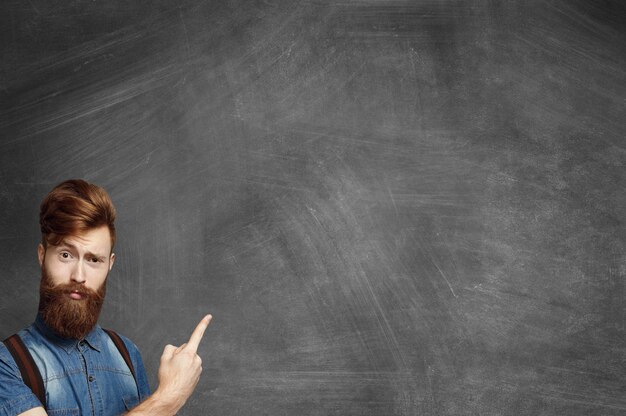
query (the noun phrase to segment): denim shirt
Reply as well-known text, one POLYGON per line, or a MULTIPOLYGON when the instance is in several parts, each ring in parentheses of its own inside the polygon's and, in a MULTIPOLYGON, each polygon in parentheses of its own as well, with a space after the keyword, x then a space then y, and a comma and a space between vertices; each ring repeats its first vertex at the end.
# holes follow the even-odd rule
MULTIPOLYGON (((134 367, 137 379, 136 383, 126 363, 111 339, 100 326, 96 326, 82 341, 62 338, 53 333, 38 316, 34 323, 18 333, 29 350, 40 371, 46 391, 47 413, 51 416, 69 415, 98 416, 119 415, 131 409, 148 396, 150 392, 144 367, 138 349, 130 340, 120 335, 128 350, 134 367)), ((4 344, 0 343, 0 416, 14 416, 41 405, 38 399, 23 382, 19 369, 4 344)))

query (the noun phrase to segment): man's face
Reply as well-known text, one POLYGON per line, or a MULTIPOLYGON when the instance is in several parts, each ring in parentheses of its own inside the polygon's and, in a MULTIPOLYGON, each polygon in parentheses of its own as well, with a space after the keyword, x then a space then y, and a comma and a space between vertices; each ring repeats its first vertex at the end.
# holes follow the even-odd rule
MULTIPOLYGON (((111 251, 111 241, 108 227, 102 226, 77 235, 67 237, 57 246, 49 245, 45 249, 41 243, 38 247, 38 256, 40 264, 47 274, 54 285, 71 284, 78 284, 95 291, 101 287, 113 265, 116 256, 111 251)), ((80 294, 71 294, 70 297, 75 300, 80 300, 80 294)))
POLYGON ((38 248, 38 256, 42 271, 42 278, 40 286, 40 300, 39 311, 45 323, 59 335, 68 338, 81 339, 96 325, 104 299, 107 277, 115 258, 111 251, 109 229, 105 226, 76 235, 66 237, 57 247, 49 244, 46 249, 40 244, 38 248))

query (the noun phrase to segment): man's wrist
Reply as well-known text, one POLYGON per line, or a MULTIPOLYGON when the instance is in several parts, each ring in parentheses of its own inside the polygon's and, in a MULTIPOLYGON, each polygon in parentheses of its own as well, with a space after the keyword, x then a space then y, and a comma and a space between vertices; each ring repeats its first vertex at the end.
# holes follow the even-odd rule
POLYGON ((184 405, 185 401, 178 396, 169 394, 165 392, 161 388, 157 388, 157 389, 151 397, 154 397, 155 402, 157 403, 165 409, 172 412, 171 414, 173 415, 184 405))
POLYGON ((185 402, 176 397, 168 394, 160 389, 157 389, 155 392, 139 405, 126 414, 129 416, 154 415, 163 416, 172 416, 176 414, 180 408, 184 405, 185 402))

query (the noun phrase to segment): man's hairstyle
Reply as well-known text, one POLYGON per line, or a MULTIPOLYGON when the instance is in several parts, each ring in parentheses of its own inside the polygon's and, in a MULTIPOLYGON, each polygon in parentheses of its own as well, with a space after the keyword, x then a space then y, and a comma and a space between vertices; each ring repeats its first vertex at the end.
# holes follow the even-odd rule
POLYGON ((42 244, 47 248, 47 244, 59 245, 65 237, 73 235, 104 226, 108 227, 111 238, 111 249, 113 249, 116 237, 114 224, 116 212, 110 197, 104 189, 98 186, 79 179, 65 181, 56 186, 43 200, 40 207, 40 225, 42 236, 42 244))

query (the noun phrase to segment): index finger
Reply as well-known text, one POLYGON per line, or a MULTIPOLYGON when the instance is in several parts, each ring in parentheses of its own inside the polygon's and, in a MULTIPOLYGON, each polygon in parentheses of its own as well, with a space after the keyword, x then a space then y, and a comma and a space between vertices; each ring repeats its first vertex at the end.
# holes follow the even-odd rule
POLYGON ((190 351, 194 353, 196 352, 200 342, 201 341, 205 331, 208 326, 210 321, 211 321, 212 317, 211 315, 206 315, 200 322, 194 330, 185 348, 186 351, 190 351))

